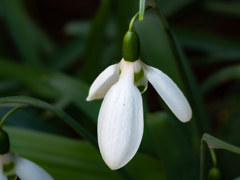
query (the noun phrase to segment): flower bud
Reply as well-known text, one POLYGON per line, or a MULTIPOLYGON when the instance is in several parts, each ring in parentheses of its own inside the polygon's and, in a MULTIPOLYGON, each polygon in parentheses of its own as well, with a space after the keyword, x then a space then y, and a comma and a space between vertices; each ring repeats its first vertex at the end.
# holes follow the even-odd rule
POLYGON ((8 153, 10 148, 10 143, 8 134, 3 130, 0 130, 0 155, 2 155, 8 153))
POLYGON ((209 172, 208 176, 208 180, 223 180, 223 174, 219 168, 215 167, 213 167, 209 172))
POLYGON ((136 32, 132 31, 128 31, 125 35, 123 41, 123 45, 122 49, 123 53, 123 57, 125 61, 133 62, 139 59, 140 51, 140 47, 139 38, 136 32))

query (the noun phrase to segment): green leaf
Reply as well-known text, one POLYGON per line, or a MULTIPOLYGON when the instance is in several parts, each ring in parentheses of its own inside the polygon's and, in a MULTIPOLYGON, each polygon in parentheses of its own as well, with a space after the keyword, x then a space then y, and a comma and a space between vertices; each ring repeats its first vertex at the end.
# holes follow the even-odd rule
POLYGON ((235 65, 233 66, 227 67, 217 72, 212 75, 202 84, 201 89, 204 94, 205 94, 212 90, 223 83, 227 82, 231 80, 238 79, 240 78, 240 67, 239 65, 235 65))
POLYGON ((70 68, 79 58, 82 55, 84 46, 85 44, 85 39, 81 37, 78 37, 69 43, 64 46, 65 47, 60 48, 53 53, 52 54, 52 58, 51 56, 49 66, 53 68, 51 69, 58 70, 66 70, 70 68))
POLYGON ((169 17, 175 14, 181 10, 185 8, 191 4, 197 1, 195 0, 156 0, 157 3, 159 8, 163 11, 163 14, 167 17, 169 17))
MULTIPOLYGON (((86 142, 82 141, 74 140, 54 135, 47 134, 34 131, 10 127, 3 127, 9 133, 11 145, 12 150, 17 153, 21 156, 33 161, 38 164, 46 170, 57 180, 75 179, 90 180, 110 180, 114 179, 118 180, 123 179, 118 173, 118 171, 111 171, 105 164, 100 155, 98 151, 97 151, 86 142)), ((126 168, 135 179, 140 180, 154 180, 158 179, 165 180, 165 179, 160 162, 148 156, 138 153, 128 164, 126 168)))
POLYGON ((49 53, 53 52, 55 48, 53 44, 48 38, 31 20, 28 16, 23 6, 23 5, 22 1, 14 0, 9 1, 7 0, 1 0, 0 5, 2 6, 3 12, 3 17, 7 24, 11 34, 15 42, 15 43, 19 50, 22 57, 22 60, 29 65, 38 66, 42 64, 41 60, 39 57, 39 48, 40 46, 44 52, 45 50, 45 53, 49 53))
POLYGON ((234 52, 222 52, 212 53, 205 55, 192 58, 192 62, 191 64, 195 66, 202 66, 209 65, 222 64, 226 63, 239 62, 240 57, 240 53, 236 51, 234 52))
POLYGON ((93 146, 98 147, 96 138, 91 135, 86 129, 75 120, 67 114, 62 110, 55 107, 50 104, 47 103, 40 100, 28 97, 25 97, 18 96, 14 97, 10 97, 0 98, 0 104, 2 104, 4 106, 13 106, 17 107, 26 106, 31 106, 51 111, 53 113, 68 124, 69 125, 77 132, 90 142, 93 146))
POLYGON ((199 171, 198 162, 190 146, 185 138, 181 129, 171 117, 167 114, 163 112, 157 112, 159 113, 150 114, 147 120, 147 124, 149 128, 156 146, 159 157, 163 163, 164 171, 165 169, 167 179, 172 180, 188 180, 199 179, 199 171))
POLYGON ((204 9, 208 11, 214 12, 215 13, 219 13, 232 16, 236 17, 240 17, 240 13, 239 8, 240 10, 240 4, 237 2, 227 2, 211 1, 204 1, 203 4, 204 9))
POLYGON ((209 148, 216 149, 225 149, 231 152, 235 153, 240 154, 240 148, 225 142, 212 136, 208 134, 204 134, 201 141, 204 142, 206 142, 207 143, 209 148))
POLYGON ((175 33, 178 40, 186 47, 203 50, 207 52, 214 52, 221 53, 225 52, 239 53, 240 45, 239 41, 233 40, 230 39, 222 36, 223 35, 218 35, 215 33, 206 33, 198 29, 195 29, 188 26, 186 27, 173 26, 173 29, 175 33))
POLYGON ((102 52, 103 42, 104 32, 105 32, 110 15, 110 10, 112 2, 111 0, 103 0, 99 9, 93 21, 88 35, 86 41, 83 54, 84 62, 84 63, 79 72, 82 78, 87 81, 92 82, 101 71, 98 68, 101 63, 100 61, 99 63, 99 56, 100 58, 102 52), (91 73, 89 73, 89 70, 91 70, 91 73))
POLYGON ((71 77, 58 73, 51 73, 48 71, 30 67, 18 65, 8 61, 0 59, 0 77, 9 79, 10 78, 19 81, 24 84, 34 92, 39 95, 50 98, 54 99, 58 99, 63 96, 68 97, 75 103, 95 122, 96 122, 100 105, 100 101, 86 102, 86 98, 88 94, 89 86, 87 85, 79 79, 77 80, 71 77), (19 73, 23 71, 25 73, 19 73))
POLYGON ((89 102, 85 100, 88 94, 89 88, 84 82, 75 79, 59 73, 52 73, 49 77, 48 82, 52 87, 71 99, 75 104, 79 107, 95 122, 97 122, 98 113, 100 108, 101 101, 93 101, 89 102))

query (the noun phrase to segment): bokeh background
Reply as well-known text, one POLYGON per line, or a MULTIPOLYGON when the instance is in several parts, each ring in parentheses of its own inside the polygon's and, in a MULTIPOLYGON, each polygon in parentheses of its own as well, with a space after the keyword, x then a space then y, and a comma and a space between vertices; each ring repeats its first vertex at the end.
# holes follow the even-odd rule
MULTIPOLYGON (((240 0, 155 0, 167 20, 174 35, 182 61, 178 60, 172 50, 159 18, 151 10, 147 10, 143 21, 135 23, 134 29, 140 37, 142 61, 161 70, 173 79, 187 97, 193 109, 193 117, 191 121, 185 124, 178 121, 169 110, 150 84, 143 96, 145 119, 145 132, 141 146, 137 154, 125 169, 133 179, 179 179, 188 180, 199 179, 200 157, 200 141, 203 134, 208 133, 229 143, 240 146, 240 81, 240 0)), ((0 97, 15 96, 28 96, 40 99, 61 108, 88 130, 96 138, 96 123, 101 101, 85 102, 90 85, 100 72, 110 65, 119 62, 122 57, 121 49, 123 36, 128 29, 129 22, 138 10, 139 6, 138 0, 37 0, 0 0, 0 97)), ((120 172, 109 170, 102 160, 98 151, 96 150, 68 125, 50 112, 32 107, 27 107, 13 114, 5 123, 11 139, 12 149, 21 155, 35 161, 47 170, 56 180, 71 179, 126 179, 120 172)), ((219 164, 225 175, 225 179, 233 179, 239 176, 240 156, 223 150, 216 151, 219 164)), ((1 105, 0 112, 1 118, 12 108, 1 105)), ((209 153, 207 166, 209 170, 213 165, 209 153)))

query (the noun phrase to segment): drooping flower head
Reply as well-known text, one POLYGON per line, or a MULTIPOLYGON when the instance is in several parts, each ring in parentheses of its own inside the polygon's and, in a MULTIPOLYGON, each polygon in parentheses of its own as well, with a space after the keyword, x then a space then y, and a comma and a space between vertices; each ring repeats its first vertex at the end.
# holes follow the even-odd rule
POLYGON ((14 153, 9 150, 10 148, 9 138, 6 132, 2 130, 0 130, 0 180, 17 180, 18 178, 22 180, 53 180, 53 178, 44 170, 41 167, 34 163, 24 158, 20 157, 14 153))
POLYGON ((191 119, 192 113, 191 109, 184 95, 173 81, 165 74, 161 71, 145 64, 139 59, 139 39, 137 34, 133 31, 128 31, 125 36, 123 42, 123 59, 117 64, 110 66, 101 73, 91 85, 87 99, 89 101, 91 100, 104 98, 103 102, 101 106, 98 118, 98 142, 101 154, 106 164, 113 170, 121 168, 131 160, 139 148, 143 134, 143 110, 141 93, 145 92, 148 86, 148 81, 152 84, 155 89, 179 120, 183 122, 187 122, 191 119))

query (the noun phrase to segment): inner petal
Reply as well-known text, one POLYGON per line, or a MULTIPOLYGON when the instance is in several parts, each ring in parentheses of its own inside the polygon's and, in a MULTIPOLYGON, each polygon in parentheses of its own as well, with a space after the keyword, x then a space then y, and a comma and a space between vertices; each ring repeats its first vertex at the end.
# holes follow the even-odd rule
POLYGON ((138 88, 141 93, 144 93, 147 89, 148 85, 148 81, 143 68, 141 62, 141 60, 137 60, 139 61, 135 61, 133 64, 134 70, 134 83, 137 88, 138 88))

